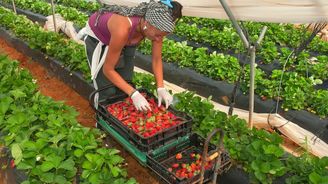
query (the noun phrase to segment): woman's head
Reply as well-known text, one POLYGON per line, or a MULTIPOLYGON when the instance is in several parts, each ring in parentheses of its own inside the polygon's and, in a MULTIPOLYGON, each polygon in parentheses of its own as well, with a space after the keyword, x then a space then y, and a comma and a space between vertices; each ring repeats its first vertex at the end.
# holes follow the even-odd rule
POLYGON ((180 19, 182 16, 182 5, 179 3, 175 1, 170 2, 169 0, 168 0, 170 3, 171 7, 170 7, 166 4, 160 1, 158 2, 153 1, 149 2, 146 12, 144 17, 147 22, 152 26, 163 32, 171 33, 174 29, 176 21, 180 19))
POLYGON ((148 38, 155 37, 160 35, 164 36, 169 33, 173 32, 176 23, 182 16, 182 5, 176 1, 166 0, 162 0, 156 3, 154 0, 150 0, 149 4, 146 2, 140 3, 138 6, 132 7, 113 5, 106 6, 100 10, 103 11, 107 11, 116 13, 125 16, 143 16, 145 21, 143 21, 141 30, 148 38))

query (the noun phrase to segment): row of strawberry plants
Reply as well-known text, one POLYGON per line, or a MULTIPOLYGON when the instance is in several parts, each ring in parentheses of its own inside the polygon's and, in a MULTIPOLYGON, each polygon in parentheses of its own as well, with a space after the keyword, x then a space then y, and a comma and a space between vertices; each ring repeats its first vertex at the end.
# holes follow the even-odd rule
MULTIPOLYGON (((328 181, 328 170, 324 167, 328 167, 328 157, 320 159, 307 153, 298 158, 291 155, 286 155, 280 146, 282 139, 277 133, 268 133, 267 131, 254 129, 248 129, 245 121, 240 119, 235 116, 230 117, 226 114, 215 109, 212 103, 207 99, 202 99, 191 92, 183 92, 175 95, 179 102, 174 106, 179 110, 188 113, 193 117, 193 130, 203 136, 205 136, 215 128, 221 128, 225 131, 224 144, 226 149, 234 160, 234 164, 238 165, 249 174, 252 182, 271 183, 278 177, 285 175, 289 176, 284 183, 323 183, 328 181)), ((134 82, 138 83, 142 81, 142 85, 147 86, 154 91, 156 88, 153 76, 145 74, 140 74, 134 78, 134 82)), ((212 141, 217 142, 217 139, 212 141)))
MULTIPOLYGON (((276 155, 280 155, 280 148, 274 145, 267 148, 261 147, 260 151, 256 145, 253 149, 249 148, 251 150, 248 152, 244 152, 241 146, 234 149, 235 145, 227 145, 228 150, 233 154, 235 159, 241 162, 249 173, 253 173, 254 179, 266 182, 265 178, 267 175, 270 179, 269 182, 275 177, 280 175, 284 173, 280 163, 277 163, 280 161, 273 161, 277 160, 276 155), (262 151, 261 149, 268 149, 266 157, 262 158, 258 158, 256 162, 253 163, 251 160, 255 157, 261 155, 262 151), (275 164, 269 166, 265 163, 267 163, 269 157, 275 164), (273 149, 278 151, 269 151, 273 149)), ((221 120, 217 119, 210 120, 211 116, 222 117, 218 115, 223 115, 223 117, 227 117, 224 113, 216 111, 217 115, 208 112, 208 109, 212 109, 214 106, 208 103, 203 104, 197 97, 192 97, 189 101, 196 102, 189 106, 185 106, 186 110, 185 111, 191 114, 195 117, 195 122, 203 122, 205 128, 207 124, 212 126, 217 124, 221 120), (193 107, 197 107, 200 109, 192 111, 193 107), (209 116, 207 118, 207 113, 209 116)), ((239 137, 240 132, 247 131, 246 124, 245 122, 233 116, 230 123, 232 127, 225 129, 231 133, 231 136, 227 139, 237 140, 241 141, 239 137)), ((146 84, 154 87, 154 82, 148 77, 143 77, 142 79, 138 78, 134 79, 137 81, 142 81, 144 86, 146 84), (147 84, 148 80, 152 82, 151 84, 147 84)), ((266 134, 263 136, 254 136, 252 137, 260 142, 263 137, 263 140, 268 140, 265 136, 271 134, 266 134)), ((246 135, 241 137, 244 144, 249 143, 254 141, 249 141, 246 135)), ((303 176, 304 173, 300 173, 296 172, 295 176, 303 176)), ((318 172, 319 176, 320 175, 326 176, 322 172, 318 172)), ((305 177, 304 181, 309 181, 309 178, 305 177)), ((271 143, 269 140, 270 144, 264 144, 269 146, 271 143)), ((182 98, 179 102, 183 102, 182 98)), ((199 123, 195 123, 196 127, 199 123)), ((321 168, 321 165, 316 167, 321 168)), ((185 105, 181 105, 180 108, 184 106, 185 105)), ((316 177, 316 170, 314 174, 316 177)), ((203 136, 205 132, 204 130, 203 136)))
MULTIPOLYGON (((299 44, 303 30, 301 29, 295 29, 292 24, 265 23, 261 23, 249 21, 244 21, 242 25, 247 29, 248 34, 253 35, 259 35, 262 27, 267 26, 268 28, 265 37, 267 39, 275 42, 282 46, 296 47, 299 44)), ((224 29, 229 28, 233 28, 231 22, 232 21, 224 20, 212 19, 200 18, 188 17, 184 17, 183 21, 189 24, 194 24, 203 28, 213 30, 217 29, 219 31, 224 31, 224 29), (217 25, 222 25, 220 26, 217 25)))
MULTIPOLYGON (((276 60, 280 61, 280 66, 283 66, 286 61, 287 60, 287 70, 297 72, 303 76, 307 76, 310 74, 315 78, 319 78, 323 80, 328 80, 327 65, 328 61, 327 56, 328 43, 321 40, 316 37, 310 46, 309 50, 317 51, 319 50, 312 47, 317 44, 317 48, 322 48, 319 53, 323 55, 312 57, 309 51, 304 51, 295 59, 291 58, 287 59, 289 55, 293 51, 289 48, 296 48, 300 43, 304 33, 304 27, 296 29, 293 25, 289 24, 258 23, 250 22, 246 22, 245 25, 250 35, 258 35, 261 28, 265 25, 269 27, 264 40, 259 51, 261 62, 266 63, 270 63, 276 60), (327 45, 325 50, 323 45, 327 45), (316 63, 311 61, 316 60, 316 63)), ((210 20, 211 25, 220 25, 222 29, 215 29, 207 27, 208 19, 207 19, 185 17, 181 20, 185 21, 177 26, 177 34, 181 36, 187 36, 189 39, 200 42, 206 42, 224 51, 231 50, 231 49, 240 50, 241 46, 241 41, 237 36, 235 31, 230 24, 224 24, 222 20, 210 20), (205 27, 198 29, 199 24, 205 27), (201 24, 204 20, 205 25, 201 24), (193 22, 197 22, 197 24, 193 24, 193 22)), ((257 36, 254 37, 256 40, 257 36)))
POLYGON ((48 97, 41 95, 37 88, 36 82, 27 70, 20 68, 18 62, 10 60, 5 56, 0 56, 0 93, 2 94, 0 98, 0 130, 2 134, 0 141, 11 150, 11 155, 18 170, 22 170, 26 175, 28 179, 22 184, 37 183, 72 183, 80 174, 80 183, 92 183, 96 184, 103 183, 137 183, 134 179, 127 180, 127 171, 120 165, 124 164, 124 159, 118 155, 119 151, 115 149, 102 148, 102 141, 103 137, 99 130, 82 127, 76 120, 77 113, 75 109, 66 105, 62 102, 57 102, 48 97))
MULTIPOLYGON (((22 9, 28 10, 44 15, 49 16, 47 15, 52 15, 52 9, 50 4, 42 0, 18 0, 14 2, 16 6, 22 9)), ((84 27, 85 26, 88 15, 77 10, 76 8, 68 7, 60 5, 56 5, 55 11, 60 14, 66 20, 70 21, 74 21, 75 24, 80 27, 84 27)), ((3 0, 4 3, 11 4, 11 0, 3 0)))
MULTIPOLYGON (((163 55, 166 60, 171 61, 178 62, 180 66, 193 68, 197 71, 217 80, 224 80, 232 83, 235 82, 240 71, 240 67, 236 58, 214 53, 210 55, 207 54, 206 49, 200 48, 195 50, 185 44, 175 43, 174 41, 166 40, 164 42, 163 55), (225 68, 231 69, 229 71, 225 68)), ((327 115, 328 111, 325 104, 327 100, 327 92, 323 91, 315 91, 313 94, 312 84, 314 82, 296 74, 295 72, 290 75, 284 75, 290 77, 285 77, 283 83, 283 89, 281 95, 284 100, 283 107, 286 109, 293 109, 298 110, 307 108, 310 111, 318 114, 323 117, 327 115)), ((260 69, 257 69, 256 84, 256 93, 265 98, 277 98, 277 89, 279 85, 279 76, 275 75, 268 79, 260 69)), ((77 64, 83 65, 85 71, 88 71, 86 64, 86 62, 80 62, 85 60, 85 57, 82 46, 77 45, 81 51, 75 55, 82 57, 77 64)), ((150 53, 150 42, 145 42, 141 48, 145 54, 150 53)), ((242 84, 242 90, 247 94, 248 80, 248 75, 246 75, 244 82, 242 84)), ((246 74, 249 73, 249 68, 247 68, 246 74)), ((38 43, 43 46, 48 44, 38 43)), ((54 45, 61 49, 60 45, 54 45)), ((52 48, 51 46, 46 48, 52 48)))
MULTIPOLYGON (((73 7, 83 11, 90 12, 94 12, 100 9, 101 7, 101 6, 98 2, 94 1, 93 3, 93 1, 75 0, 55 0, 54 2, 57 4, 61 4, 68 7, 73 7)), ((48 1, 49 3, 49 0, 48 1)))
MULTIPOLYGON (((177 26, 174 33, 180 36, 185 37, 189 40, 201 43, 206 43, 224 52, 231 52, 237 53, 243 50, 243 46, 241 41, 238 35, 235 30, 232 26, 226 26, 221 30, 213 29, 205 27, 199 28, 198 24, 187 22, 181 21, 177 26)), ((273 25, 269 24, 266 26, 269 26, 267 34, 263 41, 259 50, 259 54, 260 62, 265 64, 269 64, 277 60, 279 61, 282 67, 285 61, 285 57, 284 52, 296 47, 300 44, 303 33, 300 29, 293 28, 287 29, 282 29, 288 26, 281 26, 281 29, 277 29, 278 25, 273 25), (276 35, 283 35, 283 30, 286 32, 291 32, 290 34, 284 33, 288 35, 293 35, 286 40, 282 40, 286 37, 276 38, 276 35)), ((250 23, 248 22, 246 27, 248 28, 253 40, 257 39, 257 34, 258 36, 262 24, 256 23, 250 23)), ((309 53, 309 51, 303 51, 303 58, 298 58, 298 60, 292 59, 288 61, 293 61, 293 65, 297 65, 297 63, 302 62, 307 62, 312 57, 309 53), (304 58, 304 54, 308 55, 304 58)), ((326 43, 328 48, 327 42, 321 41, 323 43, 319 43, 316 38, 314 42, 315 44, 320 45, 326 43)), ((319 55, 326 55, 328 52, 318 52, 319 55)), ((309 67, 313 66, 310 63, 309 67)), ((318 73, 314 70, 313 72, 318 73)))
MULTIPOLYGON (((293 24, 273 23, 256 22, 248 21, 244 21, 243 24, 247 31, 250 36, 259 35, 261 30, 263 26, 267 26, 268 28, 266 33, 264 43, 269 41, 274 43, 277 45, 284 47, 286 46, 292 48, 296 48, 304 38, 310 34, 307 30, 305 25, 300 25, 297 29, 293 24)), ((226 29, 230 30, 232 26, 231 22, 227 20, 212 19, 193 17, 183 17, 183 22, 190 24, 194 24, 198 27, 204 28, 215 31, 213 30, 223 31, 226 29)), ((323 41, 317 36, 310 45, 309 50, 317 52, 323 54, 328 54, 328 43, 323 41)), ((254 37, 255 39, 258 37, 254 37)))
MULTIPOLYGON (((193 53, 192 48, 186 49, 187 54, 187 58, 180 57, 180 54, 172 54, 171 47, 169 45, 165 51, 164 48, 163 54, 166 59, 173 61, 179 61, 179 66, 190 67, 192 66, 193 61, 198 61, 195 67, 197 71, 206 75, 214 79, 225 80, 232 82, 236 80, 239 72, 235 70, 241 67, 235 65, 235 58, 227 56, 212 54, 207 64, 201 59, 205 53, 204 48, 196 49, 196 53, 199 53, 200 56, 195 59, 188 54, 193 53), (231 68, 227 71, 222 69, 224 68, 231 68), (226 63, 233 62, 230 66, 226 63), (215 62, 219 60, 220 62, 215 62), (210 68, 213 70, 208 70, 210 68)), ((319 78, 323 80, 328 80, 327 60, 327 56, 319 56, 314 64, 309 61, 309 55, 307 52, 303 52, 297 60, 298 65, 294 66, 291 62, 287 62, 287 69, 291 69, 295 67, 295 71, 306 78, 308 73, 312 74, 313 78, 319 78)), ((272 28, 268 32, 270 38, 274 38, 275 42, 280 42, 282 45, 292 41, 295 45, 299 44, 298 37, 302 31, 296 29, 289 24, 283 26, 276 24, 264 24, 272 28), (281 35, 286 31, 291 32, 292 37, 281 36, 277 39, 275 35, 281 35), (274 34, 274 32, 278 32, 280 34, 274 34)), ((295 110, 304 109, 309 103, 311 107, 310 111, 317 112, 310 101, 310 103, 296 100, 292 94, 285 95, 291 97, 286 103, 291 105, 285 106, 286 109, 297 109, 295 110), (289 103, 293 101, 295 103, 289 103)), ((273 86, 265 80, 260 80, 264 85, 264 87, 259 87, 265 90, 265 91, 258 90, 258 94, 265 97, 273 98, 276 88, 274 90, 267 90, 266 86, 273 86)), ((248 22, 246 27, 250 29, 252 33, 257 34, 263 24, 248 22)), ((281 62, 284 62, 288 57, 291 51, 287 48, 282 48, 281 62)), ((321 104, 317 113, 324 117, 326 113, 321 104)), ((277 53, 268 51, 269 52, 263 52, 264 55, 271 55, 270 58, 273 59, 278 55, 269 53, 277 53)), ((231 26, 224 25, 227 22, 219 21, 222 26, 223 24, 225 29, 227 26, 229 30, 233 30, 231 26)), ((311 101, 321 101, 315 98, 323 95, 315 95, 311 98, 311 101)), ((269 44, 267 48, 271 48, 273 42, 264 42, 269 44)), ((69 5, 68 2, 59 2, 65 5, 69 5)), ((189 21, 196 18, 183 18, 189 21)), ((148 50, 150 44, 145 44, 146 46, 146 50, 148 50)), ((300 96, 305 96, 301 99, 306 99, 304 92, 300 96)), ((325 91, 320 91, 319 94, 325 94, 325 91)), ((141 48, 146 53, 150 53, 143 48, 141 48)), ((306 81, 310 83, 311 79, 306 81)), ((247 90, 245 87, 244 89, 245 93, 247 90)), ((181 45, 186 48, 184 44, 181 45)), ((260 70, 258 73, 262 73, 260 70)), ((294 73, 293 75, 299 75, 294 73)), ((304 81, 302 78, 300 81, 304 81)), ((232 34, 233 35, 237 36, 236 34, 232 34)), ((226 34, 230 36, 231 34, 226 34)))
MULTIPOLYGON (((233 57, 214 53, 210 55, 207 54, 206 49, 200 48, 195 50, 183 43, 175 43, 174 41, 166 40, 164 42, 163 55, 166 60, 176 62, 177 60, 180 66, 193 68, 198 72, 217 80, 224 80, 232 83, 237 80, 240 69, 237 59, 233 57), (227 70, 228 67, 231 70, 227 70)), ((282 95, 281 95, 284 100, 283 106, 286 110, 291 109, 298 110, 305 109, 318 114, 323 117, 327 115, 328 111, 326 105, 325 106, 327 95, 325 91, 316 91, 313 93, 312 85, 313 81, 297 75, 297 73, 292 73, 289 77, 285 77, 283 83, 288 85, 283 85, 282 95), (296 83, 293 81, 299 81, 296 83), (296 94, 293 92, 297 91, 296 94)), ((256 84, 256 93, 264 98, 277 98, 277 89, 279 85, 279 78, 277 75, 268 79, 260 69, 257 69, 256 84)), ((141 48, 144 53, 149 54, 150 50, 150 42, 145 42, 141 48)), ((242 84, 242 90, 247 94, 248 80, 248 75, 246 75, 244 82, 242 84)), ((249 73, 249 68, 247 68, 246 74, 249 73)), ((82 57, 83 53, 78 54, 82 57)), ((85 64, 87 62, 80 62, 85 64)))
POLYGON ((86 79, 90 77, 89 68, 86 61, 86 55, 83 53, 85 52, 83 46, 54 32, 48 32, 38 25, 29 20, 24 16, 15 15, 14 13, 7 9, 0 7, 0 13, 1 11, 0 20, 0 25, 8 29, 15 34, 15 36, 27 42, 31 48, 38 49, 50 56, 62 61, 64 66, 69 68, 72 71, 81 71, 86 79))
MULTIPOLYGON (((295 67, 296 69, 300 69, 304 68, 303 65, 307 65, 308 72, 301 71, 300 74, 304 76, 308 73, 310 73, 316 78, 320 77, 321 79, 325 80, 328 78, 328 74, 325 69, 325 65, 328 61, 321 59, 326 57, 320 56, 318 62, 314 64, 309 63, 309 59, 308 59, 310 55, 305 51, 296 61, 289 59, 289 68, 295 67)), ((228 48, 238 42, 239 42, 240 49, 242 45, 238 36, 234 30, 231 26, 225 26, 225 31, 219 32, 216 30, 209 31, 209 30, 200 31, 205 35, 201 35, 200 38, 205 38, 209 35, 208 32, 215 35, 215 33, 227 35, 225 36, 221 35, 217 35, 218 38, 222 39, 223 42, 229 40, 226 44, 219 44, 224 48, 228 48)), ((279 58, 282 66, 291 51, 287 48, 282 48, 281 54, 278 53, 273 41, 263 42, 263 49, 260 50, 262 56, 265 56, 268 60, 272 61, 279 58)), ((61 15, 69 20, 71 20, 78 25, 82 23, 79 22, 87 22, 87 15, 76 10, 72 10, 64 6, 60 6, 60 9, 64 11, 60 11, 61 15), (83 15, 83 18, 76 19, 72 16, 68 16, 65 11, 69 11, 74 15, 83 15)), ((283 31, 287 30, 290 32, 297 30, 298 29, 293 29, 290 25, 282 26, 280 30, 278 25, 272 23, 271 30, 267 32, 270 33, 269 37, 275 38, 274 35, 281 35, 283 31), (273 34, 277 31, 281 34, 273 34)), ((20 6, 23 8, 28 8, 37 13, 44 14, 41 7, 40 9, 30 7, 39 7, 41 0, 32 4, 23 0, 17 2, 19 7, 20 6)), ((71 5, 78 8, 82 8, 86 6, 82 6, 86 1, 81 1, 79 6, 78 0, 74 0, 76 1, 70 3, 66 1, 58 1, 58 3, 66 5, 71 5)), ((258 23, 248 23, 247 25, 255 25, 253 26, 248 26, 251 30, 256 36, 260 27, 258 23), (256 27, 257 29, 253 28, 256 27)), ((180 22, 176 28, 182 27, 182 30, 188 30, 190 26, 188 26, 180 26, 184 24, 180 22)), ((50 10, 50 4, 44 4, 44 1, 41 5, 47 7, 44 9, 50 10)), ((289 41, 284 40, 283 42, 281 38, 274 41, 277 42, 279 41, 284 43, 289 41)), ((101 6, 98 4, 93 2, 92 7, 101 6)), ((185 18, 181 20, 187 19, 184 21, 190 21, 190 18, 185 18)), ((208 40, 219 40, 211 38, 208 40)), ((292 36, 293 39, 298 36, 292 36)), ((299 34, 291 34, 294 35, 300 35, 299 34)))
MULTIPOLYGON (((239 51, 243 50, 242 44, 236 32, 233 28, 231 22, 226 20, 209 19, 192 17, 183 17, 180 21, 175 31, 176 34, 182 36, 186 36, 190 39, 199 42, 205 42, 222 50, 223 51, 232 50, 239 51), (200 24, 203 28, 199 29, 200 24)), ((303 38, 304 29, 296 28, 291 24, 263 23, 250 22, 244 22, 244 24, 251 36, 254 36, 253 40, 255 40, 259 34, 259 32, 264 25, 269 27, 259 53, 261 58, 264 63, 270 63, 275 60, 280 58, 281 52, 276 45, 285 46, 294 48, 300 44, 302 38, 303 38)), ((57 3, 70 7, 74 7, 80 10, 92 12, 101 7, 97 2, 88 2, 81 0, 68 1, 66 0, 58 0, 57 3)), ((311 50, 317 51, 321 51, 322 55, 327 53, 328 45, 316 38, 311 45, 311 50), (326 45, 326 49, 324 49, 323 45, 326 45), (315 48, 314 45, 318 45, 315 48)))
MULTIPOLYGON (((279 60, 281 66, 283 66, 292 50, 286 47, 278 49, 275 45, 286 46, 293 48, 300 44, 301 39, 304 32, 304 27, 296 29, 292 24, 262 23, 250 22, 243 22, 250 35, 259 35, 259 32, 264 25, 269 27, 264 41, 262 44, 260 51, 260 55, 264 63, 269 63, 275 60, 279 60)), ((188 34, 181 34, 187 30, 192 30, 196 33, 198 31, 200 35, 190 33, 192 39, 198 38, 205 39, 209 36, 208 43, 214 42, 219 42, 218 47, 222 50, 228 50, 233 49, 237 46, 240 50, 242 46, 239 38, 232 26, 231 22, 226 20, 209 19, 193 17, 183 17, 179 23, 176 30, 177 34, 183 36, 190 35, 188 34), (199 25, 208 29, 201 30, 198 29, 198 25, 199 25), (193 23, 197 23, 190 26, 188 25, 193 23), (178 31, 180 27, 182 31, 178 31)), ((307 76, 308 73, 312 74, 315 78, 319 78, 326 81, 328 78, 327 66, 328 60, 325 55, 320 56, 309 59, 310 55, 308 51, 304 51, 296 60, 288 59, 287 69, 292 71, 294 66, 296 72, 300 73, 303 76, 307 76), (309 62, 317 58, 317 63, 309 62)), ((67 6, 72 6, 80 10, 96 11, 96 8, 86 8, 84 4, 87 3, 82 0, 66 1, 68 0, 59 0, 58 3, 67 6)), ((320 41, 316 38, 311 45, 324 45, 325 42, 320 41)), ((88 2, 90 4, 94 7, 101 7, 97 2, 88 2)), ((328 53, 322 50, 323 54, 328 53)), ((201 42, 204 40, 195 40, 201 42)), ((313 49, 311 50, 318 51, 317 49, 313 49)))
MULTIPOLYGON (((185 42, 175 42, 171 40, 164 40, 163 47, 163 58, 169 62, 177 62, 178 65, 182 67, 189 67, 194 69, 198 72, 203 74, 216 80, 223 80, 231 83, 236 82, 241 70, 241 68, 236 58, 221 54, 213 53, 208 56, 206 48, 198 48, 193 50, 193 47, 187 46, 185 42)), ((290 109, 299 110, 306 109, 323 117, 328 116, 328 109, 326 104, 328 101, 328 90, 315 90, 313 86, 320 81, 313 78, 307 78, 295 72, 285 72, 283 77, 280 96, 283 100, 282 107, 286 110, 290 109)), ((268 76, 260 69, 256 68, 256 75, 255 82, 256 84, 255 93, 264 98, 274 99, 278 98, 278 90, 282 72, 282 70, 274 70, 270 76, 268 76)), ((245 93, 247 93, 249 86, 249 65, 246 65, 245 75, 241 83, 241 90, 245 93)), ((139 48, 142 53, 147 54, 151 54, 151 42, 145 41, 139 48)))

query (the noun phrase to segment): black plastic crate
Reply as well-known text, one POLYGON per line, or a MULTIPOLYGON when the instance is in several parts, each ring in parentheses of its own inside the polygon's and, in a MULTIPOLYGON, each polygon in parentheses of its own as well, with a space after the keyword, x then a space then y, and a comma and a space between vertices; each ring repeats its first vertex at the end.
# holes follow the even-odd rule
MULTIPOLYGON (((194 133, 184 142, 178 145, 172 147, 160 153, 155 153, 153 152, 147 155, 147 163, 148 167, 158 175, 165 183, 174 184, 187 184, 192 183, 200 179, 200 174, 196 175, 191 178, 181 178, 175 175, 175 173, 168 170, 168 168, 172 167, 172 163, 184 163, 189 158, 179 160, 175 159, 177 153, 182 153, 187 156, 190 152, 202 154, 203 150, 204 144, 205 139, 194 133)), ((223 152, 221 155, 221 164, 219 172, 222 172, 230 167, 230 158, 227 152, 223 152)), ((213 175, 214 171, 214 166, 215 164, 213 159, 212 166, 205 171, 204 176, 204 182, 208 182, 213 175)), ((209 154, 217 149, 213 144, 209 144, 208 151, 209 154)))
MULTIPOLYGON (((173 141, 180 137, 184 136, 191 133, 192 123, 192 118, 185 113, 178 111, 171 107, 168 108, 169 111, 180 118, 184 120, 179 124, 166 129, 150 137, 144 137, 138 134, 131 129, 130 129, 119 120, 107 111, 107 107, 112 104, 121 102, 129 96, 122 94, 121 95, 115 96, 101 102, 99 102, 99 109, 97 109, 103 113, 99 114, 102 115, 102 119, 109 124, 122 136, 133 144, 139 149, 144 152, 148 152, 173 141)), ((146 93, 148 96, 157 100, 155 96, 144 89, 139 89, 140 93, 146 93)))

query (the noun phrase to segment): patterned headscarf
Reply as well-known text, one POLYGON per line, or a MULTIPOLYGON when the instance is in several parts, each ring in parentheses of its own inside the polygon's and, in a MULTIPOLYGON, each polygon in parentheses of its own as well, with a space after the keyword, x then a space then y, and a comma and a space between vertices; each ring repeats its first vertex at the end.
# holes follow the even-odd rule
POLYGON ((144 2, 140 4, 137 6, 133 7, 114 5, 106 5, 102 8, 100 10, 100 14, 104 12, 111 12, 116 13, 123 16, 140 16, 144 17, 146 21, 150 23, 151 25, 164 32, 169 32, 169 33, 173 32, 175 25, 172 16, 172 9, 165 4, 164 4, 160 2, 155 2, 154 0, 150 0, 150 2, 148 3, 144 2))

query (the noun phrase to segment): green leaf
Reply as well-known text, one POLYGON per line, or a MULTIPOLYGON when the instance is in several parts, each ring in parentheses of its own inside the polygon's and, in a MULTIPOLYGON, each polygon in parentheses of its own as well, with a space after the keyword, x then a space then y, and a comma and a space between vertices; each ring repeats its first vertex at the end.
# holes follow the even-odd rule
POLYGON ((17 99, 21 97, 26 97, 26 95, 23 91, 19 89, 14 89, 16 90, 11 90, 10 93, 11 94, 13 95, 15 99, 17 99))
POLYGON ((0 114, 5 114, 9 108, 11 103, 13 102, 13 99, 9 97, 4 97, 6 98, 1 98, 0 101, 0 114))
POLYGON ((82 167, 82 168, 91 170, 93 167, 92 163, 91 162, 86 160, 86 161, 83 162, 82 167))
POLYGON ((128 180, 126 184, 136 184, 138 182, 133 178, 132 178, 128 180))
POLYGON ((54 179, 54 182, 59 184, 63 184, 67 183, 67 179, 63 176, 61 175, 56 175, 54 179))
POLYGON ((48 183, 53 183, 54 181, 54 173, 42 173, 40 178, 41 180, 42 181, 48 183))
POLYGON ((99 150, 98 148, 96 152, 100 154, 100 155, 104 155, 105 157, 106 153, 107 155, 109 151, 107 150, 109 149, 103 148, 99 148, 99 150))
POLYGON ((74 170, 74 168, 75 163, 72 158, 70 158, 66 160, 59 165, 59 169, 60 168, 67 170, 72 171, 74 170))
POLYGON ((270 164, 267 162, 263 162, 265 163, 261 163, 260 170, 260 171, 264 173, 268 173, 270 169, 270 164))
POLYGON ((17 165, 17 169, 24 170, 31 169, 36 165, 32 165, 26 162, 23 161, 18 164, 15 165, 17 165))
POLYGON ((17 144, 13 144, 11 149, 11 153, 13 157, 15 159, 15 163, 17 166, 20 162, 23 156, 22 153, 22 151, 19 145, 16 143, 17 144))
POLYGON ((25 122, 27 118, 28 118, 26 114, 22 112, 18 112, 20 113, 16 113, 9 117, 11 118, 8 119, 8 123, 18 125, 20 125, 25 122))
POLYGON ((94 173, 90 175, 89 180, 92 184, 99 184, 100 182, 100 176, 99 178, 100 173, 94 173))
POLYGON ((50 139, 50 142, 52 142, 56 145, 57 145, 59 141, 66 137, 66 135, 64 134, 59 134, 50 139))
POLYGON ((94 156, 94 154, 91 154, 89 153, 84 156, 86 157, 88 161, 92 162, 95 161, 94 156))
POLYGON ((90 176, 91 172, 90 170, 83 170, 82 175, 81 174, 82 178, 86 179, 90 176))
POLYGON ((75 150, 74 151, 74 155, 79 158, 83 155, 83 151, 81 149, 77 149, 75 150))
POLYGON ((116 177, 117 177, 121 171, 122 170, 118 167, 115 166, 111 168, 111 172, 115 178, 116 177))
POLYGON ((254 173, 257 179, 258 179, 263 182, 264 181, 266 180, 266 175, 258 171, 254 171, 256 172, 254 173))
POLYGON ((265 154, 273 154, 277 157, 281 157, 284 153, 284 152, 281 148, 274 145, 270 145, 266 146, 264 144, 263 148, 265 152, 265 154))
POLYGON ((54 168, 55 166, 52 162, 48 161, 44 161, 46 162, 43 162, 41 166, 41 170, 44 172, 46 172, 54 168))
POLYGON ((120 156, 118 155, 114 155, 110 157, 110 162, 112 165, 116 165, 123 162, 125 160, 120 156))
POLYGON ((49 156, 46 158, 46 160, 51 162, 55 168, 58 168, 64 158, 53 154, 49 156))
POLYGON ((310 181, 314 184, 319 184, 321 180, 321 176, 315 172, 312 172, 309 176, 310 181))
POLYGON ((256 161, 252 161, 251 164, 251 168, 256 171, 260 170, 259 166, 257 165, 256 161))
POLYGON ((120 151, 116 149, 110 149, 109 151, 109 155, 114 155, 120 153, 120 151))

